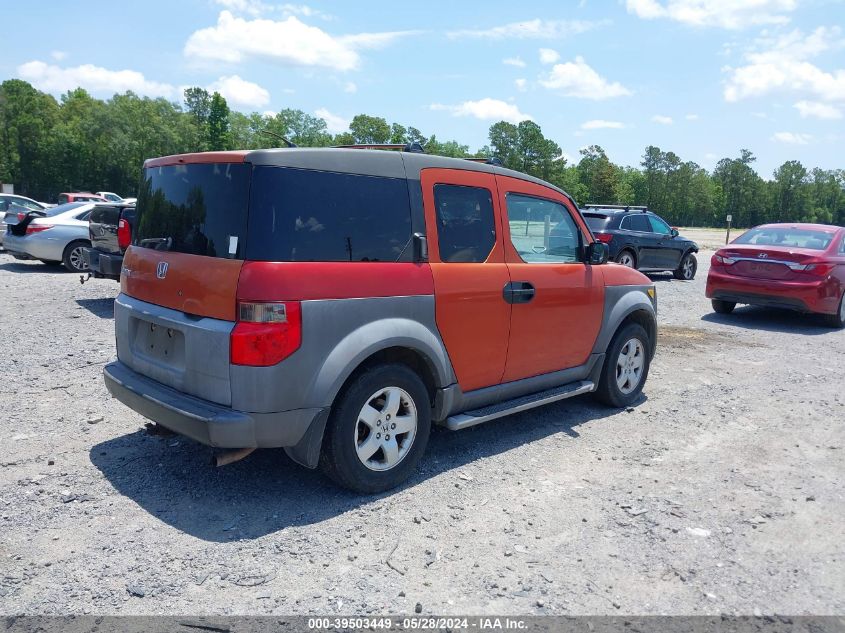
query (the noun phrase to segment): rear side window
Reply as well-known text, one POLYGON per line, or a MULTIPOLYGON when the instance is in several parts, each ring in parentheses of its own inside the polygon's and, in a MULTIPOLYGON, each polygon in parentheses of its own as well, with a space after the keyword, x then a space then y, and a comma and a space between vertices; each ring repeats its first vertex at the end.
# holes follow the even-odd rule
POLYGON ((442 262, 480 263, 487 259, 495 243, 496 238, 492 194, 488 189, 475 187, 439 184, 434 187, 434 197, 436 210, 439 253, 442 262))
POLYGON ((648 218, 645 214, 638 214, 634 215, 628 215, 623 218, 620 228, 633 231, 644 232, 652 232, 652 228, 648 218))
POLYGON ((137 201, 137 228, 133 243, 145 248, 213 257, 243 259, 246 232, 250 174, 250 165, 231 163, 172 165, 146 168, 137 201))
POLYGON ((251 260, 272 261, 307 261, 330 262, 336 261, 393 262, 411 258, 411 215, 407 182, 401 179, 256 165, 253 172, 247 257, 251 260))

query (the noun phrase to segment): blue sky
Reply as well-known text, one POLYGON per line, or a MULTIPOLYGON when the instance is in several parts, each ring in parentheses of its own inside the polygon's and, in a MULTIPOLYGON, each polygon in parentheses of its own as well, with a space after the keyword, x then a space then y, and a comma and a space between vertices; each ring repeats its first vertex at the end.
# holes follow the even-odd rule
POLYGON ((340 131, 357 112, 378 115, 476 148, 487 143, 487 130, 495 120, 531 118, 574 159, 581 147, 599 143, 616 163, 638 165, 646 145, 652 143, 712 170, 717 160, 749 147, 758 158, 756 168, 766 178, 783 160, 799 159, 808 167, 845 168, 845 0, 575 0, 568 2, 335 2, 281 3, 264 0, 147 0, 143 3, 96 1, 36 3, 0 0, 4 29, 0 58, 0 78, 20 77, 55 95, 79 84, 100 98, 126 90, 178 100, 182 86, 197 85, 220 90, 236 110, 270 112, 289 107, 325 117, 332 131, 340 131))

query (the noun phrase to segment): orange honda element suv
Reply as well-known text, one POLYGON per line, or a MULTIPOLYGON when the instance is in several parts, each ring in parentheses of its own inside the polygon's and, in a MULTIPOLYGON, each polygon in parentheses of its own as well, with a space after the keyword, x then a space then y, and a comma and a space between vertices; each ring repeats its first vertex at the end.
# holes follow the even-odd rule
POLYGON ((309 468, 321 467, 336 483, 367 494, 396 486, 413 473, 425 451, 432 423, 458 430, 530 408, 591 392, 611 407, 625 407, 639 400, 657 342, 655 286, 642 273, 607 261, 607 245, 595 240, 572 198, 551 184, 494 164, 433 156, 419 152, 340 148, 288 149, 174 155, 146 161, 137 206, 136 228, 123 262, 120 293, 115 304, 117 361, 105 367, 105 381, 112 395, 150 420, 207 445, 246 452, 255 447, 284 447, 292 459, 309 468))

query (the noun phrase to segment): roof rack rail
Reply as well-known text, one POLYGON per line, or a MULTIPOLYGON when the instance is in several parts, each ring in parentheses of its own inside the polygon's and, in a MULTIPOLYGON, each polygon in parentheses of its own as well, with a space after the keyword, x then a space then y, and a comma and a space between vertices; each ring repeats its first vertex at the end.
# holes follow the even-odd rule
POLYGON ((425 153, 423 146, 417 142, 411 142, 413 143, 400 144, 378 143, 351 144, 347 145, 340 145, 332 146, 333 148, 354 149, 370 149, 393 150, 399 150, 404 152, 419 153, 425 153))
POLYGON ((503 167, 503 162, 498 157, 480 158, 470 157, 472 158, 465 158, 465 160, 482 163, 490 165, 498 166, 503 167))
POLYGON ((634 210, 644 212, 648 212, 648 206, 627 205, 605 204, 586 204, 581 208, 606 209, 618 209, 626 211, 630 211, 634 210))

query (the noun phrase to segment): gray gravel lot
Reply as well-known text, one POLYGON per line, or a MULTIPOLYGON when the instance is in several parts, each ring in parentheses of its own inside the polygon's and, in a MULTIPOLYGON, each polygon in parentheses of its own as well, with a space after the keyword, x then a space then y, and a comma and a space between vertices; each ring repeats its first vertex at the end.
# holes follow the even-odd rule
POLYGON ((113 357, 112 304, 118 284, 102 280, 80 285, 76 276, 39 263, 18 262, 0 253, 0 404, 4 450, 0 458, 0 611, 4 614, 131 614, 410 613, 419 602, 423 613, 462 614, 841 614, 845 613, 845 388, 845 331, 831 331, 805 315, 740 308, 731 316, 715 316, 703 294, 710 252, 703 252, 694 283, 656 275, 662 333, 644 398, 631 412, 604 409, 585 396, 456 433, 436 430, 419 473, 403 489, 366 499, 338 489, 319 474, 294 465, 281 450, 260 450, 242 462, 216 470, 209 465, 210 449, 181 438, 148 435, 141 417, 109 398, 101 378, 102 366, 113 357))

